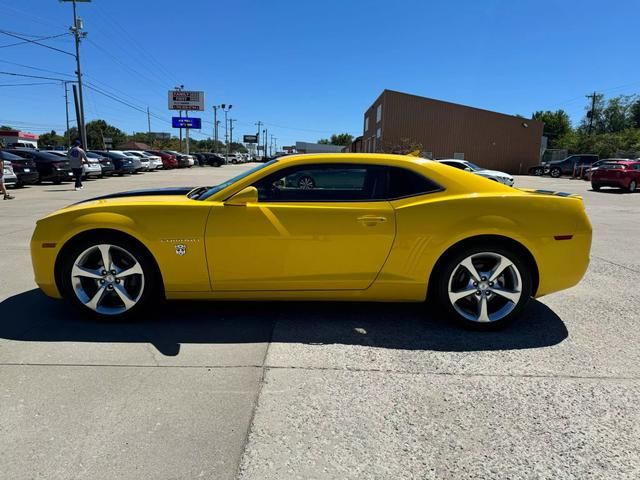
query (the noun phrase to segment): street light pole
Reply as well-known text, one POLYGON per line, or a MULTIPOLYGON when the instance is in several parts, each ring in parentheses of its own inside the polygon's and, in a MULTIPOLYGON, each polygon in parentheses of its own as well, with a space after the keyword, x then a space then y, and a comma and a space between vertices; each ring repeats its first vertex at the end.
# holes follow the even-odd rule
POLYGON ((65 99, 66 121, 66 131, 65 135, 66 141, 66 147, 70 147, 71 144, 70 139, 69 113, 68 94, 67 82, 68 84, 69 82, 67 81, 63 81, 64 88, 65 92, 64 97, 65 95, 65 99))
POLYGON ((214 113, 213 134, 214 143, 213 144, 213 152, 217 152, 218 131, 217 112, 218 106, 214 104, 213 109, 214 113))
POLYGON ((225 140, 226 144, 225 155, 225 164, 228 164, 229 148, 230 147, 229 140, 229 130, 227 126, 228 125, 228 121, 227 117, 228 113, 232 108, 233 105, 220 104, 222 105, 218 106, 222 109, 225 115, 225 140))
POLYGON ((82 144, 85 149, 88 148, 87 142, 83 98, 83 90, 80 55, 80 43, 81 39, 86 37, 87 33, 82 31, 83 27, 82 20, 77 17, 77 9, 76 2, 88 3, 92 0, 62 0, 60 1, 67 2, 71 1, 73 5, 73 25, 70 30, 74 36, 75 42, 76 73, 77 75, 79 100, 79 109, 78 128, 82 144))

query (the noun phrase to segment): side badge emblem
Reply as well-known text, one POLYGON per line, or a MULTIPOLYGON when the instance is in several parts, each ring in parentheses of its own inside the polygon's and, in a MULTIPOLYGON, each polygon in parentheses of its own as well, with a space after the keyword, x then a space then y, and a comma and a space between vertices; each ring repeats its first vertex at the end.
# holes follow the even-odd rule
POLYGON ((182 244, 179 244, 175 245, 176 254, 180 256, 184 256, 186 253, 186 245, 182 244))

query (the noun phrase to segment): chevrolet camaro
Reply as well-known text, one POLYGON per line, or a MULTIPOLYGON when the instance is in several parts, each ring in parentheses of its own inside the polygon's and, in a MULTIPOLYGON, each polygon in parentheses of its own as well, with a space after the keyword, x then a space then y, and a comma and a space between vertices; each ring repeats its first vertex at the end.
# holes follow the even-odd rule
POLYGON ((581 197, 559 192, 516 189, 431 160, 407 156, 379 154, 320 154, 283 157, 255 167, 226 182, 208 187, 143 190, 112 194, 78 203, 57 211, 38 221, 30 244, 36 282, 47 295, 68 300, 86 312, 104 316, 132 315, 162 299, 266 300, 423 302, 427 300, 441 313, 472 327, 502 326, 520 314, 530 299, 568 288, 579 282, 588 266, 592 230, 581 197))

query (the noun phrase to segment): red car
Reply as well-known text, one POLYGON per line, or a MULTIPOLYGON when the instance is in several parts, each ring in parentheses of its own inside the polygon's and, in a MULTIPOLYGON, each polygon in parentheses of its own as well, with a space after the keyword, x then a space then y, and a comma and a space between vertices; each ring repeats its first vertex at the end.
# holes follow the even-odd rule
POLYGON ((178 161, 175 156, 161 151, 156 151, 150 150, 145 152, 147 153, 158 156, 161 158, 163 165, 163 169, 170 169, 178 167, 178 161))
POLYGON ((591 174, 591 182, 593 190, 597 191, 604 186, 622 188, 629 192, 634 192, 637 188, 640 181, 640 161, 632 160, 627 160, 610 159, 600 164, 591 174))

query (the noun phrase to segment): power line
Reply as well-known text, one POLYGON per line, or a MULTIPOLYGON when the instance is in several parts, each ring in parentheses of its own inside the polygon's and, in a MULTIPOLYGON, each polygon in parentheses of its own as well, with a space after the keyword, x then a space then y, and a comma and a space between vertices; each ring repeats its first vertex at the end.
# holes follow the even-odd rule
MULTIPOLYGON (((34 40, 28 40, 28 39, 23 41, 4 45, 0 45, 0 48, 6 48, 31 43, 38 43, 34 40)), ((36 40, 40 41, 43 40, 53 39, 68 35, 68 33, 62 33, 64 34, 52 35, 53 36, 36 37, 36 40)), ((20 39, 17 35, 2 31, 5 34, 11 36, 15 36, 20 39)))
POLYGON ((75 75, 73 75, 61 72, 35 67, 18 63, 8 61, 4 60, 0 60, 1 63, 4 63, 29 69, 36 71, 41 71, 46 73, 50 73, 54 74, 67 76, 71 77, 75 77, 75 75))
MULTIPOLYGON (((11 37, 26 41, 23 43, 30 43, 38 45, 46 48, 75 57, 73 53, 44 44, 37 41, 28 39, 28 38, 17 35, 4 30, 0 30, 0 33, 4 34, 11 37)), ((63 34, 66 35, 68 34, 63 34)))
POLYGON ((0 84, 0 87, 14 87, 27 86, 48 85, 58 85, 58 82, 38 82, 34 83, 27 83, 7 84, 0 84))
POLYGON ((22 77, 29 78, 38 79, 49 80, 53 80, 63 82, 67 81, 69 80, 58 78, 49 77, 43 76, 39 76, 33 75, 23 74, 12 72, 0 71, 0 74, 5 75, 22 77))

